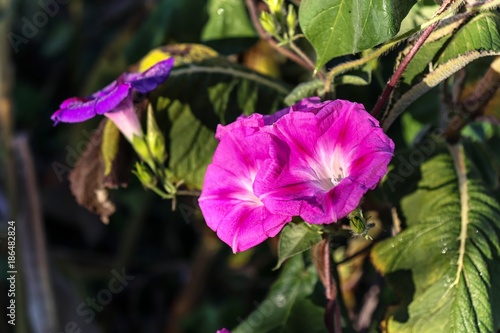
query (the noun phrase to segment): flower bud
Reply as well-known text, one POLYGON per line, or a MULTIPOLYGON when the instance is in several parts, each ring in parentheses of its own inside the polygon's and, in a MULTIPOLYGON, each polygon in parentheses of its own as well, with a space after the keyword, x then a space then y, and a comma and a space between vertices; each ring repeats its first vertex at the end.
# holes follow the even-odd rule
POLYGON ((147 144, 143 137, 134 136, 132 140, 132 145, 134 149, 141 159, 151 165, 155 165, 153 164, 152 163, 150 152, 147 144))
POLYGON ((294 6, 290 4, 288 7, 288 13, 287 11, 286 21, 288 32, 289 37, 292 38, 295 34, 295 29, 297 22, 297 15, 294 6))
POLYGON ((376 224, 372 223, 367 223, 367 222, 363 215, 362 211, 358 206, 355 210, 348 214, 348 217, 350 222, 351 232, 354 237, 361 236, 368 240, 374 240, 368 235, 368 231, 376 224))
POLYGON ((280 13, 284 3, 284 0, 264 0, 264 1, 267 5, 268 6, 271 13, 275 15, 279 13, 280 13))
POLYGON ((266 12, 261 12, 260 21, 261 24, 265 31, 269 33, 271 35, 276 37, 277 33, 276 23, 273 16, 270 13, 266 12))
POLYGON ((165 148, 165 142, 164 137, 156 122, 152 108, 150 103, 148 107, 147 129, 146 140, 152 156, 154 159, 161 163, 165 161, 166 157, 165 148))
POLYGON ((143 185, 144 186, 148 188, 154 186, 156 182, 156 180, 147 167, 141 163, 137 162, 136 162, 135 166, 135 170, 133 170, 133 172, 138 178, 143 185))

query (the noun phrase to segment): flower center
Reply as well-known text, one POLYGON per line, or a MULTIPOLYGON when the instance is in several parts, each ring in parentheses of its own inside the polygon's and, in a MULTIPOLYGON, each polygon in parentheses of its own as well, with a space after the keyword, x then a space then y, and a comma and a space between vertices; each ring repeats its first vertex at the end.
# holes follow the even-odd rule
POLYGON ((344 161, 339 149, 335 149, 334 151, 326 152, 320 152, 318 155, 319 159, 310 163, 310 166, 314 172, 313 176, 317 185, 324 191, 329 191, 340 183, 341 180, 347 176, 347 172, 344 161))
POLYGON ((241 178, 240 181, 241 190, 236 192, 233 197, 245 202, 253 206, 262 206, 263 204, 259 197, 256 196, 253 191, 253 184, 256 177, 257 172, 254 170, 250 170, 249 174, 241 178))
POLYGON ((333 186, 339 185, 337 184, 345 177, 344 172, 342 167, 339 167, 337 175, 330 178, 330 182, 334 185, 333 186))

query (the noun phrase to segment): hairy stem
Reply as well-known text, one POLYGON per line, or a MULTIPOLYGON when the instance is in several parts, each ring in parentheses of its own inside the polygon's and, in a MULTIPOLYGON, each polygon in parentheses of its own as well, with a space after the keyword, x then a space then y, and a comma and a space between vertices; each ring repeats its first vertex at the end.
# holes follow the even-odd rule
POLYGON ((390 79, 385 88, 381 96, 372 110, 371 113, 374 117, 377 117, 386 103, 388 99, 395 87, 400 78, 406 69, 410 62, 426 40, 434 30, 438 24, 438 22, 436 22, 428 27, 416 42, 410 51, 405 57, 399 66, 390 79))
MULTIPOLYGON (((328 72, 325 87, 325 91, 327 92, 331 91, 334 78, 337 76, 360 67, 372 60, 376 59, 396 46, 408 38, 445 18, 449 13, 444 11, 444 9, 435 14, 431 19, 421 25, 402 34, 376 49, 368 55, 359 59, 354 60, 342 63, 334 67, 328 72)), ((450 8, 451 11, 456 10, 461 4, 456 2, 456 5, 450 8)), ((482 7, 480 8, 472 8, 471 11, 478 11, 483 9, 482 7)))
MULTIPOLYGON (((409 52, 405 57, 399 66, 390 79, 385 88, 381 96, 372 110, 371 114, 375 117, 377 117, 386 103, 391 94, 400 78, 415 55, 419 50, 440 22, 441 21, 437 20, 427 28, 417 40, 409 52)), ((446 9, 451 6, 455 1, 453 8, 458 8, 463 1, 445 0, 437 11, 434 16, 437 17, 445 12, 446 9)))

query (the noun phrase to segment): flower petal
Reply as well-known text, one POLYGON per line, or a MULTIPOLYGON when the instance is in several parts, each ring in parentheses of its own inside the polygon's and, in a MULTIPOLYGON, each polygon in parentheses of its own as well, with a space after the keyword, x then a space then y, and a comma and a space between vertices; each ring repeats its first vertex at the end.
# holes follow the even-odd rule
POLYGON ((231 333, 228 329, 224 328, 222 328, 222 329, 217 331, 216 333, 231 333))
POLYGON ((282 117, 288 113, 296 111, 311 112, 315 114, 320 110, 324 103, 322 103, 319 97, 313 97, 307 98, 302 100, 296 104, 287 108, 278 111, 273 114, 269 115, 265 115, 264 118, 265 125, 271 125, 273 124, 282 117))
POLYGON ((273 133, 288 144, 292 153, 296 155, 296 157, 306 161, 310 158, 314 157, 315 144, 319 135, 318 126, 318 120, 314 113, 304 112, 291 112, 279 119, 273 126, 273 133))
POLYGON ((117 85, 124 82, 117 82, 120 80, 117 80, 113 81, 105 87, 94 93, 90 95, 90 98, 95 99, 103 97, 107 95, 116 89, 117 85))
POLYGON ((94 101, 74 97, 66 100, 61 104, 61 108, 54 113, 51 118, 54 122, 54 126, 60 122, 71 123, 75 123, 84 121, 92 118, 96 115, 94 107, 94 101))
POLYGON ((199 199, 200 207, 208 225, 212 230, 216 231, 219 238, 231 246, 234 252, 243 251, 259 244, 269 237, 275 236, 287 222, 291 220, 290 216, 270 213, 253 190, 254 181, 260 172, 265 172, 263 167, 272 163, 272 155, 279 150, 269 133, 259 132, 258 128, 248 127, 234 127, 224 134, 214 155, 213 162, 207 168, 202 194, 199 199))
POLYGON ((101 97, 96 98, 94 102, 95 104, 95 113, 101 115, 111 111, 117 107, 121 102, 131 95, 131 89, 130 85, 125 83, 121 83, 116 85, 113 89, 106 94, 101 97))
POLYGON ((216 132, 215 137, 220 140, 223 138, 226 133, 239 129, 246 128, 253 128, 252 132, 256 132, 264 126, 264 118, 266 117, 259 114, 253 114, 249 116, 242 115, 235 121, 227 125, 218 125, 216 132))
POLYGON ((151 91, 157 88, 161 84, 166 81, 170 74, 170 72, 174 65, 174 58, 171 58, 164 60, 157 63, 142 73, 124 73, 124 82, 131 84, 134 89, 141 93, 146 93, 151 91))
POLYGON ((90 99, 77 97, 72 97, 63 101, 60 106, 60 109, 70 108, 73 106, 77 106, 82 104, 83 103, 90 101, 90 99))
POLYGON ((122 134, 126 137, 129 142, 133 142, 133 137, 135 136, 142 137, 143 135, 142 128, 139 120, 134 108, 132 97, 133 96, 129 95, 115 108, 111 111, 103 114, 108 118, 116 125, 122 134))

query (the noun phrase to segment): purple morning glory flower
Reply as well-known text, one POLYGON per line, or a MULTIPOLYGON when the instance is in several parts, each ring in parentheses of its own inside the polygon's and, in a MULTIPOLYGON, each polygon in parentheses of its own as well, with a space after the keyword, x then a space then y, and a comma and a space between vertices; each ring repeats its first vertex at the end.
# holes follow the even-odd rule
POLYGON ((97 115, 103 115, 111 119, 130 142, 134 135, 142 137, 142 129, 140 123, 134 110, 133 101, 133 92, 146 93, 155 89, 167 79, 174 64, 174 59, 170 58, 157 63, 142 73, 124 73, 109 85, 95 93, 85 98, 74 97, 67 99, 61 104, 59 109, 50 117, 56 124, 60 122, 72 123, 81 122, 92 118, 97 115))
POLYGON ((222 329, 217 331, 216 333, 231 333, 228 329, 224 328, 222 328, 222 329))
POLYGON ((257 192, 267 209, 274 213, 301 216, 306 222, 318 224, 334 222, 350 213, 358 206, 363 195, 369 190, 375 188, 387 171, 388 164, 392 158, 395 145, 379 126, 378 121, 367 112, 361 104, 340 100, 323 102, 319 110, 313 106, 310 113, 307 109, 301 109, 302 112, 290 112, 280 118, 273 124, 271 132, 287 144, 290 150, 288 163, 266 173, 266 177, 259 180, 259 188, 263 193, 257 192))
POLYGON ((255 189, 257 179, 266 178, 268 170, 278 170, 280 165, 286 164, 287 159, 288 147, 274 136, 261 130, 262 116, 257 114, 240 120, 245 122, 246 126, 238 126, 228 125, 229 129, 219 125, 216 136, 220 141, 213 158, 213 162, 208 166, 202 191, 199 201, 200 206, 208 226, 215 231, 220 239, 232 247, 233 252, 240 252, 255 246, 270 237, 274 237, 292 217, 288 215, 271 213, 264 205, 260 196, 256 195, 256 190, 263 195, 264 191, 255 189))

